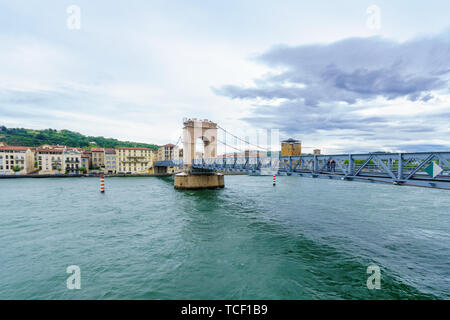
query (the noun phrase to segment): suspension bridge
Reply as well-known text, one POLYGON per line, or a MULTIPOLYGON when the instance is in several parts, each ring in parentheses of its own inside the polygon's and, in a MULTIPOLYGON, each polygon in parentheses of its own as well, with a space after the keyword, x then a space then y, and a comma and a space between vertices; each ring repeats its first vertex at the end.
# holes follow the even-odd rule
MULTIPOLYGON (((222 173, 246 173, 252 175, 280 175, 377 183, 387 183, 398 185, 450 189, 450 152, 385 153, 385 152, 328 155, 315 154, 284 156, 277 151, 271 151, 267 144, 263 147, 258 143, 251 143, 248 138, 239 137, 216 124, 208 120, 184 119, 183 136, 178 140, 177 145, 181 142, 183 146, 183 159, 175 159, 169 162, 157 162, 154 166, 174 166, 184 171, 178 179, 183 179, 184 183, 182 188, 186 187, 187 179, 195 179, 193 188, 202 188, 202 180, 209 180, 205 187, 213 187, 216 182, 220 188, 224 186, 222 173), (200 158, 196 156, 196 142, 199 138, 203 145, 203 151, 200 158), (218 155, 219 145, 223 153, 218 155), (222 134, 218 140, 218 132, 222 134)), ((178 185, 175 177, 175 188, 178 185)))

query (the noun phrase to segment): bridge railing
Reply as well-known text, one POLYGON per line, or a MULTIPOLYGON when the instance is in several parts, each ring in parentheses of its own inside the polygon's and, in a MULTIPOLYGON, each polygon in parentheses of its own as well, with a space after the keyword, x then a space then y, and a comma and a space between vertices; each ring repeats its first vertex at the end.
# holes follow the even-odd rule
POLYGON ((219 157, 221 158, 194 159, 192 165, 193 168, 204 169, 211 169, 233 171, 252 171, 259 170, 265 168, 275 168, 278 172, 279 159, 256 157, 219 157))
POLYGON ((319 174, 330 174, 340 175, 344 178, 348 179, 357 178, 365 178, 371 180, 385 180, 400 184, 407 184, 420 185, 424 183, 412 180, 420 180, 425 181, 426 186, 450 188, 450 152, 421 152, 419 153, 379 153, 336 155, 307 156, 289 157, 280 157, 280 172, 289 175, 303 175, 304 173, 319 174), (433 162, 438 167, 434 167, 433 162))
POLYGON ((340 176, 344 179, 360 179, 388 181, 400 184, 406 184, 432 186, 450 188, 450 152, 421 152, 417 153, 379 153, 357 154, 323 155, 313 155, 280 157, 280 159, 251 157, 234 157, 203 159, 194 159, 193 167, 199 169, 254 172, 268 168, 275 170, 278 174, 315 176, 326 175, 340 176), (426 182, 417 182, 419 180, 426 182), (435 168, 433 163, 437 165, 435 168))

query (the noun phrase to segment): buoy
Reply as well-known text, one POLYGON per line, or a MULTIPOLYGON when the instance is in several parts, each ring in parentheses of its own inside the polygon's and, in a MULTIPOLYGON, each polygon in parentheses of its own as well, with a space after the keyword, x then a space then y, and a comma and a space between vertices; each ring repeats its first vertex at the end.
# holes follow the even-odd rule
POLYGON ((276 186, 276 177, 277 176, 273 175, 273 186, 276 186))
POLYGON ((100 190, 103 194, 105 190, 104 185, 104 173, 101 173, 100 176, 100 190))

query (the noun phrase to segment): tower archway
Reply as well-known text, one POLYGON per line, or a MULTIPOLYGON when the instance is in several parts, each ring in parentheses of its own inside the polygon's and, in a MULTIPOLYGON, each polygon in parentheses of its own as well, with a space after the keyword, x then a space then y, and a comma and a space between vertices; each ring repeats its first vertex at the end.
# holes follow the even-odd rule
POLYGON ((203 144, 203 158, 213 158, 217 156, 217 123, 207 120, 201 120, 194 118, 192 119, 187 119, 183 121, 183 162, 188 165, 192 164, 194 158, 196 158, 196 145, 197 141, 203 144))

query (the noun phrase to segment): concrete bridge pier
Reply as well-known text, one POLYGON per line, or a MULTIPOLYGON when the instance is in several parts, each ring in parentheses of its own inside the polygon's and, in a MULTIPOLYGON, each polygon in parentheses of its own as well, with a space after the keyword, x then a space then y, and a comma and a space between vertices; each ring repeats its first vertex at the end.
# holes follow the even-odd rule
POLYGON ((183 172, 175 175, 174 184, 174 189, 187 190, 209 189, 224 188, 224 174, 215 172, 198 174, 192 173, 183 172))
POLYGON ((174 189, 192 189, 190 190, 207 189, 224 188, 224 178, 223 174, 214 171, 194 172, 191 170, 191 166, 195 157, 196 151, 196 142, 199 138, 203 143, 204 151, 203 158, 213 158, 217 156, 217 124, 208 120, 200 120, 193 118, 195 119, 186 119, 183 123, 183 161, 187 166, 186 171, 175 175, 174 182, 174 189))

